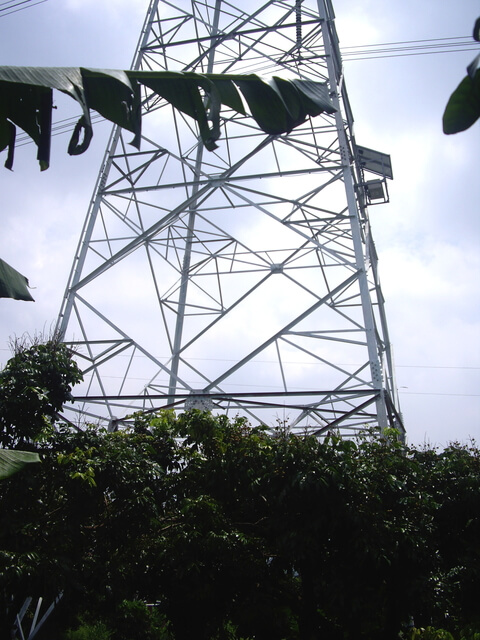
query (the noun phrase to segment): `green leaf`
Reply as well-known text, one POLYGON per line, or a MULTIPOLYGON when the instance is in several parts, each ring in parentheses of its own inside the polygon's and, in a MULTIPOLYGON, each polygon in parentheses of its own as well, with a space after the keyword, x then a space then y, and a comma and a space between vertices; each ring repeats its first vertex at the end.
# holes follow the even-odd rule
POLYGON ((480 54, 478 54, 467 67, 467 72, 470 78, 474 79, 476 73, 480 66, 480 54))
POLYGON ((78 101, 83 111, 75 128, 68 147, 69 154, 76 155, 84 152, 88 147, 93 134, 89 109, 94 109, 107 119, 134 133, 133 145, 140 148, 141 118, 140 85, 144 85, 197 122, 202 140, 208 150, 214 150, 220 134, 220 110, 222 104, 245 116, 244 104, 238 89, 242 93, 252 116, 263 131, 273 135, 289 132, 309 116, 315 116, 323 112, 331 113, 335 111, 325 84, 297 79, 287 80, 276 78, 265 80, 255 75, 227 75, 161 71, 131 71, 77 68, 0 67, 0 150, 8 148, 6 168, 12 168, 15 139, 15 125, 23 129, 37 145, 39 162, 42 169, 48 168, 50 151, 52 101, 52 89, 62 91, 78 101))
POLYGON ((480 42, 480 16, 476 21, 474 26, 473 33, 473 37, 475 41, 480 42))
POLYGON ((248 104, 251 114, 263 131, 276 135, 289 132, 294 128, 304 122, 308 116, 316 116, 323 112, 332 113, 336 111, 330 99, 326 84, 298 79, 287 80, 275 76, 270 80, 265 80, 253 74, 248 76, 232 76, 233 80, 241 90, 248 104))
POLYGON ((473 79, 467 75, 452 94, 447 104, 443 117, 443 130, 445 134, 453 134, 467 129, 473 125, 480 116, 480 70, 477 70, 473 79))
POLYGON ((192 117, 197 121, 204 144, 208 150, 213 150, 218 146, 214 143, 219 137, 219 123, 220 97, 213 82, 206 77, 198 74, 177 72, 131 72, 130 75, 165 99, 174 107, 192 117), (203 89, 209 97, 209 101, 203 102, 199 87, 203 89), (211 110, 210 117, 213 123, 212 129, 208 126, 207 107, 211 110))
POLYGON ((0 126, 2 143, 2 148, 9 147, 9 157, 5 166, 10 169, 13 162, 13 148, 15 137, 15 125, 19 126, 37 143, 38 151, 37 158, 43 168, 48 168, 50 152, 51 126, 52 98, 52 89, 43 87, 33 86, 26 84, 17 84, 5 91, 5 82, 0 82, 0 99, 2 103, 3 118, 0 126))
MULTIPOLYGON (((47 169, 49 165, 51 130, 52 89, 60 90, 77 100, 82 107, 84 120, 87 128, 91 131, 91 125, 89 111, 85 97, 81 72, 79 68, 17 67, 0 67, 0 102, 2 106, 0 130, 5 130, 7 118, 22 129, 34 140, 38 148, 37 156, 42 170, 47 169)), ((9 157, 13 158, 13 149, 10 143, 9 152, 9 157)))
POLYGON ((92 69, 81 68, 81 72, 84 85, 84 89, 88 107, 95 110, 107 119, 136 134, 132 143, 137 149, 140 145, 141 121, 140 89, 137 82, 134 78, 130 78, 128 72, 120 70, 92 69))
POLYGON ((0 298, 11 298, 16 300, 35 301, 28 291, 28 279, 13 268, 0 258, 0 298))
POLYGON ((214 82, 217 90, 220 96, 221 102, 222 104, 243 115, 246 113, 244 107, 240 94, 232 79, 228 78, 228 76, 214 75, 208 75, 214 82))
POLYGON ((294 79, 289 81, 276 77, 274 79, 289 113, 290 125, 290 130, 304 122, 308 116, 316 116, 323 112, 332 113, 336 111, 331 103, 327 87, 325 84, 299 79, 294 79))
POLYGON ((40 462, 40 459, 37 453, 24 451, 0 449, 0 479, 8 477, 19 471, 28 464, 40 462))
POLYGON ((237 76, 235 79, 235 83, 240 89, 248 105, 252 116, 263 131, 269 134, 277 135, 291 130, 291 117, 279 90, 273 79, 270 81, 265 81, 258 76, 252 74, 241 78, 237 76))
POLYGON ((314 82, 309 80, 293 79, 292 84, 298 89, 302 96, 302 100, 307 114, 311 116, 316 116, 323 112, 331 114, 335 112, 336 110, 331 101, 327 84, 325 83, 314 82))

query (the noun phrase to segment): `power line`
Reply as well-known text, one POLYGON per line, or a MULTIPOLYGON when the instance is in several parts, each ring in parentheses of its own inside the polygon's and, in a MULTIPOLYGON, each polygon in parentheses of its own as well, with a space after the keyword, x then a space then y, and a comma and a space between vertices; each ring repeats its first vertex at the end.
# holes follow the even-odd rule
MULTIPOLYGON (((404 57, 420 55, 428 55, 446 53, 452 53, 452 51, 425 51, 423 52, 407 53, 403 53, 379 55, 365 55, 361 57, 349 57, 343 56, 344 62, 359 61, 373 59, 393 58, 398 57, 404 57)), ((473 46, 460 49, 456 49, 455 52, 459 52, 478 51, 478 48, 473 46)), ((377 53, 375 52, 369 52, 372 53, 377 53)))
POLYGON ((342 47, 342 51, 346 49, 363 48, 385 46, 394 46, 399 45, 412 44, 438 42, 449 42, 451 41, 471 39, 471 35, 467 36, 456 36, 439 38, 435 38, 427 39, 425 38, 417 40, 399 41, 390 42, 384 43, 364 44, 358 45, 351 45, 346 47, 342 47))
POLYGON ((0 17, 4 17, 32 7, 43 3, 48 1, 46 0, 7 0, 7 1, 0 3, 0 17))
MULTIPOLYGON (((463 366, 441 365, 398 364, 396 363, 394 368, 408 368, 431 369, 462 370, 469 370, 476 371, 480 370, 480 366, 463 366)), ((217 358, 190 358, 191 361, 226 362, 237 362, 233 359, 217 358)), ((305 361, 290 361, 283 361, 287 364, 307 365, 305 364, 312 364, 305 361)), ((258 360, 257 362, 264 364, 276 364, 277 360, 258 360)), ((356 367, 360 366, 359 363, 336 363, 340 366, 349 366, 356 367)), ((132 357, 145 359, 147 357, 142 354, 139 354, 132 357)), ((158 360, 167 360, 168 356, 156 356, 158 360)), ((4 348, 0 348, 0 351, 10 351, 10 349, 4 348)), ((123 355, 120 357, 129 358, 132 356, 127 355, 123 355)))
POLYGON ((477 50, 478 46, 472 40, 471 36, 458 36, 458 37, 427 39, 363 45, 346 46, 341 48, 342 54, 342 58, 347 61, 409 56, 416 55, 428 55, 444 53, 451 53, 477 50))
MULTIPOLYGON (((52 137, 66 133, 71 133, 79 117, 78 115, 54 122, 52 126, 51 135, 52 137)), ((16 139, 16 147, 24 146, 33 142, 32 138, 28 134, 21 132, 16 139)), ((107 120, 100 115, 96 113, 91 116, 91 123, 97 123, 105 121, 107 120)))
POLYGON ((465 370, 480 370, 480 367, 465 366, 461 366, 429 365, 400 365, 396 364, 394 368, 413 368, 436 369, 449 369, 458 370, 456 369, 465 370))
MULTIPOLYGON (((361 60, 400 57, 418 55, 427 55, 477 50, 478 46, 472 44, 471 37, 463 36, 447 38, 427 39, 365 45, 357 45, 342 47, 342 57, 346 62, 361 60)), ((53 123, 52 136, 70 132, 76 123, 78 116, 74 116, 53 123)), ((28 3, 28 7, 23 7, 17 11, 39 4, 48 0, 20 0, 8 0, 0 4, 0 18, 3 5, 17 6, 28 3)), ((17 147, 33 142, 27 134, 20 134, 17 139, 17 147)), ((92 117, 92 122, 98 122, 105 119, 95 113, 92 117)))
POLYGON ((418 392, 404 391, 400 390, 397 392, 401 395, 416 395, 437 396, 460 397, 480 397, 480 394, 451 393, 429 392, 418 392))

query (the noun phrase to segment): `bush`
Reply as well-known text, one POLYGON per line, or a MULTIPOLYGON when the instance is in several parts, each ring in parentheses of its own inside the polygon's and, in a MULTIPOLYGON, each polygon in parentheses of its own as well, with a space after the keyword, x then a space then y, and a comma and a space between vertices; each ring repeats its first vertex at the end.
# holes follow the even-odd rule
POLYGON ((114 640, 171 640, 171 636, 168 629, 168 623, 163 615, 157 611, 155 607, 149 607, 143 602, 136 600, 132 601, 124 600, 117 609, 115 617, 115 626, 114 640))
POLYGON ((64 635, 64 640, 110 640, 112 636, 112 633, 104 623, 96 621, 98 622, 90 623, 81 622, 79 627, 75 630, 71 629, 67 630, 64 635))

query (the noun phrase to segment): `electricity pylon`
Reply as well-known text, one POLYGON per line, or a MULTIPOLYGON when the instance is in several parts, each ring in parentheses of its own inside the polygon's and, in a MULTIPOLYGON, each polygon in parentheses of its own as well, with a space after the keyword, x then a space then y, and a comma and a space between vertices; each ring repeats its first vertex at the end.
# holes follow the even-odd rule
POLYGON ((288 134, 274 136, 262 132, 250 116, 223 109, 219 147, 214 151, 206 151, 193 121, 157 96, 144 94, 141 151, 129 146, 130 133, 113 129, 90 205, 57 325, 64 340, 75 347, 85 375, 84 388, 77 392, 74 410, 87 421, 104 416, 114 428, 137 410, 198 408, 244 415, 255 425, 287 421, 291 428, 321 434, 334 429, 347 434, 366 428, 395 426, 403 433, 390 346, 367 206, 387 199, 386 178, 392 178, 389 157, 355 144, 331 0, 194 0, 173 4, 167 0, 151 1, 132 67, 139 69, 292 77, 326 83, 336 112, 310 118, 288 134))

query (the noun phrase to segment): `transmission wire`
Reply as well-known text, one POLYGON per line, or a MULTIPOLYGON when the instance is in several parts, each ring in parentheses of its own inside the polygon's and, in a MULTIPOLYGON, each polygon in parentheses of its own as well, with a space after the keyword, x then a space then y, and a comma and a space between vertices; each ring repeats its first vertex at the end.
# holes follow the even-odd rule
POLYGON ((48 0, 7 0, 4 2, 0 3, 0 17, 4 17, 12 14, 32 7, 43 3, 48 0), (22 5, 29 5, 27 6, 20 6, 22 5))
MULTIPOLYGON (((457 36, 448 38, 426 39, 364 45, 354 45, 341 48, 342 58, 347 62, 361 60, 400 57, 418 55, 427 55, 468 51, 478 49, 475 45, 470 46, 469 36, 457 36), (388 53, 397 51, 402 53, 388 53), (439 44, 426 44, 428 43, 441 43, 439 44), (416 45, 414 46, 403 46, 405 45, 416 45), (358 55, 363 57, 353 57, 358 55), (386 49, 377 49, 383 47, 386 49), (443 48, 438 50, 439 46, 443 48)), ((74 116, 55 122, 52 128, 52 137, 71 131, 79 116, 74 116)), ((20 134, 17 140, 17 145, 22 146, 33 142, 27 134, 20 134)), ((32 2, 35 0, 17 0, 15 6, 28 2, 32 2)), ((105 119, 100 116, 93 115, 92 120, 97 122, 105 119)), ((2 5, 10 3, 15 0, 8 0, 0 4, 0 13, 2 5)), ((48 0, 37 0, 36 5, 48 0)))

